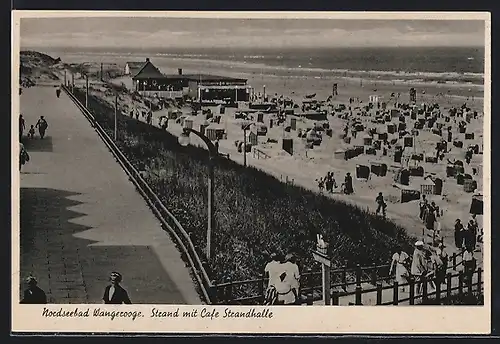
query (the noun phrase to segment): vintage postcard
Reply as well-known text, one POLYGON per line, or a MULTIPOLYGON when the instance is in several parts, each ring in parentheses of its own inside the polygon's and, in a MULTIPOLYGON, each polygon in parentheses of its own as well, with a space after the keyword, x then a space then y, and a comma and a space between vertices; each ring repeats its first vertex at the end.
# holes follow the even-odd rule
POLYGON ((249 12, 129 12, 13 11, 13 16, 12 239, 12 332, 294 333, 298 334, 373 333, 481 334, 490 332, 490 182, 491 22, 489 13, 249 12))

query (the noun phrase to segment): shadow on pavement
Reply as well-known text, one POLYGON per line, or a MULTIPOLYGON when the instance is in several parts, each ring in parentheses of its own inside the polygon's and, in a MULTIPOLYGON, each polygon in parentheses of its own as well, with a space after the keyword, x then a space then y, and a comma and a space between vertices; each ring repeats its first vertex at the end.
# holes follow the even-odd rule
MULTIPOLYGON (((20 188, 20 253, 21 283, 28 275, 32 274, 38 279, 40 287, 45 290, 49 303, 55 301, 51 292, 51 280, 49 280, 50 263, 63 263, 62 270, 65 269, 62 253, 65 245, 69 245, 76 250, 78 246, 86 246, 90 241, 74 238, 70 241, 67 239, 72 238, 72 234, 86 230, 90 227, 77 224, 70 222, 72 219, 86 215, 69 209, 68 208, 82 203, 66 198, 79 194, 66 191, 43 188, 20 188)), ((51 271, 53 275, 57 271, 51 271)), ((22 285, 21 290, 26 286, 22 285)))
POLYGON ((28 152, 53 152, 53 148, 52 137, 48 136, 47 138, 47 136, 42 139, 40 137, 36 137, 33 139, 28 139, 27 137, 23 137, 22 142, 28 152))
POLYGON ((74 223, 77 218, 88 215, 67 208, 69 208, 83 203, 67 198, 79 195, 78 193, 46 188, 20 188, 20 276, 21 280, 20 293, 26 288, 23 282, 30 273, 37 277, 39 286, 46 292, 48 303, 61 304, 102 303, 103 290, 108 283, 108 279, 110 271, 119 271, 124 275, 123 285, 128 291, 133 303, 152 304, 181 304, 186 303, 178 288, 165 271, 157 257, 148 246, 89 246, 93 241, 76 237, 74 234, 88 230, 92 227, 74 223))

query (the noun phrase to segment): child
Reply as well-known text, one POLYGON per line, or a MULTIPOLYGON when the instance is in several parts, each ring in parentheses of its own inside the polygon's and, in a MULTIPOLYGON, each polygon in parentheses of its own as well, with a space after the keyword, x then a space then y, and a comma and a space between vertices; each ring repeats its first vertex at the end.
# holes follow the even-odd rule
POLYGON ((35 130, 34 125, 31 125, 31 126, 28 133, 28 137, 31 139, 33 139, 35 134, 35 130))

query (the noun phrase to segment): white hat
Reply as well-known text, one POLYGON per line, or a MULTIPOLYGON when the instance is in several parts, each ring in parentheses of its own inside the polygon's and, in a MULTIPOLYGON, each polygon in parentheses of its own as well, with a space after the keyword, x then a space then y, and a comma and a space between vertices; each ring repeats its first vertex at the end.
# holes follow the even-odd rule
POLYGON ((417 241, 416 243, 415 241, 415 246, 419 247, 417 246, 423 246, 424 245, 423 241, 417 241))

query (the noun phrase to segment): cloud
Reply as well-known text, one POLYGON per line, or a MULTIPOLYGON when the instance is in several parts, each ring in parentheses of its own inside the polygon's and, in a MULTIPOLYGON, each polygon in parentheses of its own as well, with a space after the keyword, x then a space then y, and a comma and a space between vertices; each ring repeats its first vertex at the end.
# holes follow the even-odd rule
POLYGON ((74 25, 61 29, 59 21, 38 23, 31 22, 23 29, 24 22, 21 23, 21 47, 96 47, 97 48, 115 47, 162 48, 162 47, 363 47, 366 46, 484 46, 484 29, 475 22, 467 27, 463 22, 436 21, 423 25, 422 21, 348 21, 348 20, 209 20, 193 21, 188 19, 150 22, 143 18, 140 30, 137 21, 76 21, 74 25))

